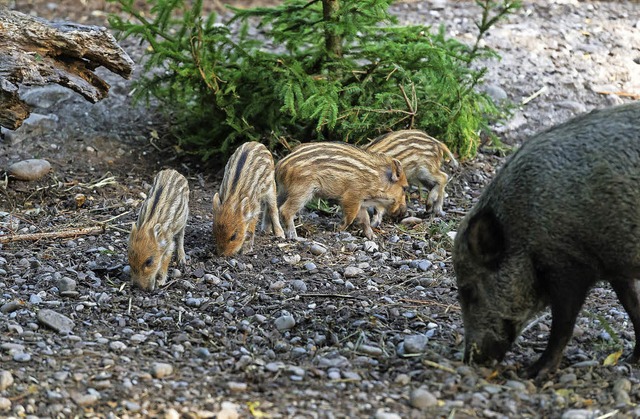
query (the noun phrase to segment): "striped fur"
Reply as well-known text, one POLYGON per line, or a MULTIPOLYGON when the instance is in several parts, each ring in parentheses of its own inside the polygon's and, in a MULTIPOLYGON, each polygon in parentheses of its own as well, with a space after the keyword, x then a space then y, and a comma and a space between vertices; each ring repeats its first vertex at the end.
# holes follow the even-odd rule
POLYGON ((404 191, 408 185, 401 163, 397 160, 381 154, 371 153, 351 145, 339 142, 320 142, 300 145, 276 165, 276 179, 279 190, 278 200, 280 205, 280 213, 285 223, 285 233, 290 239, 297 236, 293 219, 295 215, 311 199, 315 196, 338 200, 342 208, 343 219, 339 229, 346 229, 356 218, 362 224, 365 236, 369 238, 375 237, 371 227, 367 208, 375 208, 388 211, 395 216, 407 210, 404 191))
POLYGON ((388 133, 378 137, 364 147, 366 150, 385 154, 401 161, 409 183, 414 185, 432 187, 427 199, 427 204, 435 214, 443 215, 443 204, 445 192, 445 187, 448 181, 448 175, 440 169, 442 162, 449 162, 453 167, 457 167, 457 162, 446 145, 420 130, 401 130, 388 133))
POLYGON ((213 234, 218 254, 225 256, 233 255, 242 249, 251 250, 253 246, 256 226, 259 214, 263 213, 261 229, 266 231, 270 226, 277 237, 284 237, 284 233, 280 224, 276 200, 276 186, 274 178, 274 163, 272 155, 263 144, 256 142, 247 142, 240 146, 234 153, 226 164, 223 181, 219 193, 215 194, 213 201, 213 234))
POLYGON ((128 256, 132 280, 135 285, 147 291, 152 291, 166 282, 168 267, 177 243, 178 257, 178 264, 186 264, 186 255, 184 249, 184 232, 188 216, 189 187, 186 178, 175 170, 168 169, 159 172, 155 177, 153 184, 147 198, 143 203, 140 210, 137 222, 133 225, 129 239, 128 256))

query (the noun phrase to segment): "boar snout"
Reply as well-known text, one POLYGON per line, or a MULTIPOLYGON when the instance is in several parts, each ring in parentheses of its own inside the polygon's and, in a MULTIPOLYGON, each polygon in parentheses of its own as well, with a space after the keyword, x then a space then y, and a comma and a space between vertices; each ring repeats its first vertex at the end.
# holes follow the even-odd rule
POLYGON ((517 327, 515 323, 509 320, 498 320, 497 324, 503 326, 498 330, 494 330, 481 336, 474 336, 472 333, 465 341, 465 350, 463 359, 465 363, 489 364, 493 361, 501 361, 517 336, 517 327))

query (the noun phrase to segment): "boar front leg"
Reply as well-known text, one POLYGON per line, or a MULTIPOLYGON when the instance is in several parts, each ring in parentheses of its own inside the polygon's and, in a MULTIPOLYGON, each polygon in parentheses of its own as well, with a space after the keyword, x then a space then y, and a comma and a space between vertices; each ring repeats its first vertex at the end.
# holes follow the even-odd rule
POLYGON ((285 234, 288 239, 293 239, 297 238, 297 235, 295 227, 294 218, 295 214, 302 209, 307 202, 313 197, 314 188, 310 188, 305 185, 300 185, 300 188, 292 188, 282 194, 286 197, 279 209, 280 215, 283 219, 285 224, 285 234))
POLYGON ((426 200, 427 207, 430 208, 433 213, 440 216, 444 216, 443 206, 445 191, 445 187, 448 181, 448 176, 442 171, 438 170, 433 173, 431 173, 427 170, 423 168, 420 172, 418 178, 420 183, 428 187, 430 185, 434 185, 430 191, 426 200))
POLYGON ((634 328, 635 337, 636 341, 633 353, 628 357, 628 361, 632 363, 638 363, 640 360, 640 297, 637 286, 637 281, 633 279, 624 279, 620 280, 612 280, 610 282, 618 298, 629 316, 634 328))
POLYGON ((280 223, 279 216, 279 212, 277 207, 277 203, 275 183, 274 182, 273 186, 266 195, 264 203, 266 208, 263 208, 262 230, 267 230, 268 226, 270 226, 273 232, 277 237, 284 238, 285 236, 283 229, 280 223))
POLYGON ((542 279, 542 284, 551 302, 552 324, 549 338, 546 349, 541 356, 527 371, 529 377, 540 380, 545 378, 550 373, 556 370, 562 359, 564 349, 572 335, 576 320, 590 287, 594 283, 593 275, 583 270, 577 270, 573 272, 562 271, 545 275, 542 279))

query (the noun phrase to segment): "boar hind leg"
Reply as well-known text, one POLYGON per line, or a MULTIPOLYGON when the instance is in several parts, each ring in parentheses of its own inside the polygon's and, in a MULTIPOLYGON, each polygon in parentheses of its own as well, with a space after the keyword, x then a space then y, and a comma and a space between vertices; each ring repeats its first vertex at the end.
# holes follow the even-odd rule
POLYGON ((636 363, 640 360, 640 296, 638 292, 638 283, 634 280, 627 279, 625 280, 620 280, 610 281, 611 284, 617 296, 630 318, 634 328, 636 342, 634 350, 632 354, 628 359, 629 362, 636 363))
POLYGON ((426 202, 427 207, 434 213, 441 216, 444 215, 443 206, 445 191, 445 187, 448 181, 448 177, 444 172, 437 170, 432 173, 423 168, 419 174, 419 181, 424 185, 434 185, 428 195, 426 202))
POLYGON ((296 190, 292 188, 286 194, 286 198, 280 207, 279 212, 285 224, 285 234, 288 239, 295 239, 297 236, 294 221, 295 214, 302 209, 307 202, 313 197, 313 189, 307 187, 304 189, 296 190))
POLYGON ((284 238, 285 236, 283 229, 280 223, 279 216, 279 212, 277 206, 277 200, 276 198, 275 183, 272 189, 268 192, 265 198, 265 203, 266 208, 263 209, 262 230, 267 230, 269 224, 275 236, 279 237, 284 238))
POLYGON ((562 272, 558 275, 548 276, 542 285, 547 289, 551 302, 552 323, 549 340, 546 348, 541 356, 528 370, 528 376, 532 378, 543 379, 550 373, 556 370, 562 359, 564 349, 571 338, 577 317, 583 304, 592 281, 589 274, 579 275, 562 272))
POLYGON ((185 228, 183 227, 177 235, 176 242, 177 240, 177 250, 178 264, 181 265, 185 265, 186 263, 186 254, 184 248, 184 242, 185 228))

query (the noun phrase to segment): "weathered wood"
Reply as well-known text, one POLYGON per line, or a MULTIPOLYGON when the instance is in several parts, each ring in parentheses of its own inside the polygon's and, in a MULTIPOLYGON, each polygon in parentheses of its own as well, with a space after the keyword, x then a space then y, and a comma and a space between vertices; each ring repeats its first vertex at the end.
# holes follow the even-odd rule
POLYGON ((18 94, 18 85, 44 85, 50 83, 56 83, 76 91, 93 104, 107 96, 110 86, 93 72, 96 68, 102 66, 125 78, 130 78, 133 68, 133 61, 117 43, 113 36, 106 28, 68 23, 55 23, 0 7, 0 126, 12 129, 18 128, 29 114, 29 106, 21 101, 18 94))

